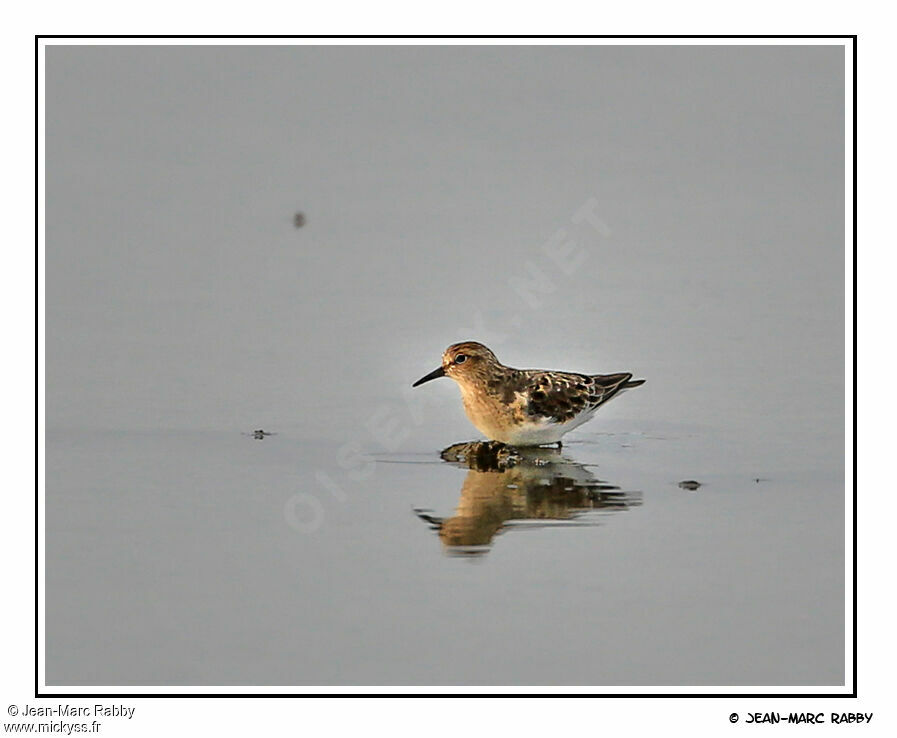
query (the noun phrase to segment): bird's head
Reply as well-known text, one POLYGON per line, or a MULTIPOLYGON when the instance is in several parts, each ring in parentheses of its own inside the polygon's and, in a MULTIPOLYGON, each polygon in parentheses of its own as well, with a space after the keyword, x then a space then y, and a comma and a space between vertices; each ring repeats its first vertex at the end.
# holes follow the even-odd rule
POLYGON ((447 376, 460 383, 478 380, 487 376, 492 368, 500 364, 490 349, 481 343, 468 341, 450 345, 443 353, 441 366, 432 372, 426 375, 413 384, 414 387, 437 378, 447 376))

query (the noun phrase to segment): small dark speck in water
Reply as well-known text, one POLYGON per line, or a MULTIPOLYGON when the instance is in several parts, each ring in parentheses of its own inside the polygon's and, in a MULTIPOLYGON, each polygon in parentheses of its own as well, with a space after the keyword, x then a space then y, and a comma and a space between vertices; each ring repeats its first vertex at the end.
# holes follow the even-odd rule
POLYGON ((250 434, 243 434, 246 435, 251 435, 254 439, 259 440, 264 440, 264 438, 268 436, 275 435, 275 433, 270 432, 260 429, 255 430, 250 434))
POLYGON ((699 482, 694 480, 685 480, 680 482, 679 482, 678 486, 683 489, 694 491, 701 487, 703 485, 699 482))
POLYGON ((300 212, 296 212, 293 217, 293 224, 295 228, 302 228, 306 223, 306 217, 304 213, 300 212))

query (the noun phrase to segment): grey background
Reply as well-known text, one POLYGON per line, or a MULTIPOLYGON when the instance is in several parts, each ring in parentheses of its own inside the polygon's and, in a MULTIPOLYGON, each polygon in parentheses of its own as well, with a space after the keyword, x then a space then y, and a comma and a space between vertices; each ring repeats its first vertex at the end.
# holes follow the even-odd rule
POLYGON ((842 684, 844 680, 844 51, 838 47, 53 47, 48 48, 46 69, 47 485, 47 677, 50 684, 842 684), (648 379, 571 436, 570 455, 612 483, 641 492, 643 505, 590 526, 510 532, 475 564, 443 555, 440 542, 410 511, 416 506, 452 513, 465 472, 437 463, 439 448, 476 437, 448 380, 409 391, 409 383, 434 368, 447 343, 481 339, 510 365, 602 372, 626 370, 648 379), (566 275, 542 247, 562 227, 575 242, 583 263, 566 275), (285 512, 297 495, 318 500, 324 517, 315 533, 298 532, 285 512), (548 288, 533 305, 513 285, 533 273, 548 288), (363 481, 346 465, 347 441, 354 459, 379 459, 363 481), (589 201, 606 229, 571 220, 589 201), (240 434, 256 427, 278 432, 261 443, 240 434), (675 486, 684 477, 707 483, 693 495, 675 486), (341 487, 343 500, 320 481, 323 472, 341 487), (297 209, 309 219, 301 230, 291 224, 297 209))

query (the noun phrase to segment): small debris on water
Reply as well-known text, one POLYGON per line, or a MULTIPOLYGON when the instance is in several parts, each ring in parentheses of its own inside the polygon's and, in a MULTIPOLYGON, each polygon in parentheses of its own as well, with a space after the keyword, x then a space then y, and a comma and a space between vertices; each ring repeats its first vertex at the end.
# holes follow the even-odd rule
POLYGON ((505 470, 518 464, 522 459, 521 455, 512 447, 496 441, 477 441, 471 442, 454 444, 442 450, 440 454, 441 458, 450 463, 462 464, 472 469, 480 471, 496 471, 505 470))
POLYGON ((250 434, 254 439, 259 440, 264 440, 264 438, 268 436, 275 435, 275 433, 269 432, 262 429, 257 429, 250 434))
POLYGON ((304 213, 297 211, 293 217, 293 224, 295 228, 302 228, 306 223, 306 217, 304 213))
POLYGON ((680 488, 692 491, 696 490, 702 486, 702 484, 695 480, 686 480, 678 482, 678 485, 680 488))

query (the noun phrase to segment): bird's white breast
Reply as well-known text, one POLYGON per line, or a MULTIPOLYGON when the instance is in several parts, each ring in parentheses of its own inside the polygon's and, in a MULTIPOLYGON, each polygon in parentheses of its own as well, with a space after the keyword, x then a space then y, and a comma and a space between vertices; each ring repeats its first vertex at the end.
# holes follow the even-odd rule
POLYGON ((560 440, 568 432, 590 420, 594 415, 594 411, 585 411, 565 422, 559 423, 548 418, 536 419, 522 423, 505 430, 506 438, 498 439, 511 445, 540 445, 554 443, 560 440))

